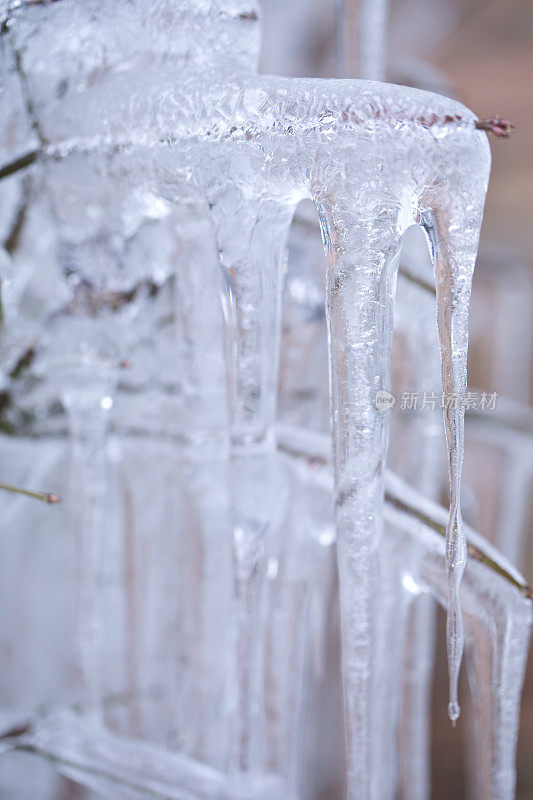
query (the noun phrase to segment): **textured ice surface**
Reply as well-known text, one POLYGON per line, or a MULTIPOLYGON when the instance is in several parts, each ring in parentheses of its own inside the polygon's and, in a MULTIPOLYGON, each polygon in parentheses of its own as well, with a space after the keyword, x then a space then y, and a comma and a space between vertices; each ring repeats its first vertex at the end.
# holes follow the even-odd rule
MULTIPOLYGON (((451 715, 458 715, 456 689, 463 644, 459 586, 466 556, 459 509, 464 415, 457 398, 465 390, 468 300, 489 168, 489 153, 485 135, 476 130, 474 115, 458 103, 428 93, 363 81, 320 81, 253 76, 257 12, 245 4, 118 3, 111 32, 101 3, 64 0, 53 4, 18 3, 3 26, 6 72, 14 84, 8 117, 22 113, 24 121, 3 165, 4 175, 19 182, 29 169, 51 207, 55 257, 74 305, 89 296, 86 333, 74 347, 58 347, 63 319, 53 325, 45 364, 66 350, 72 368, 72 349, 102 354, 97 338, 117 307, 127 309, 107 332, 118 352, 113 363, 128 360, 131 343, 128 297, 137 298, 138 284, 163 285, 177 263, 177 300, 187 400, 193 410, 188 435, 201 439, 216 395, 205 357, 221 339, 216 316, 206 315, 222 297, 230 461, 229 522, 232 534, 237 628, 234 655, 234 690, 229 739, 232 770, 253 769, 259 761, 255 724, 261 689, 257 677, 265 631, 264 604, 268 565, 266 544, 275 537, 283 504, 274 438, 285 245, 295 205, 303 198, 313 199, 320 217, 327 264, 326 290, 331 374, 331 405, 343 649, 343 670, 349 799, 378 797, 375 775, 378 763, 372 736, 381 641, 379 568, 383 515, 384 472, 388 434, 387 413, 376 407, 376 392, 387 390, 397 264, 404 233, 412 224, 421 224, 430 239, 436 279, 443 386, 451 404, 446 413, 452 494, 447 546, 451 715), (174 237, 181 225, 186 246, 175 260, 174 237)), ((88 683, 99 670, 90 666, 102 624, 91 615, 99 597, 88 598, 89 632, 95 642, 85 657, 88 683)), ((81 573, 91 576, 96 539, 89 514, 85 536, 92 540, 81 573)), ((92 362, 97 380, 113 359, 106 353, 92 362)), ((106 449, 103 425, 91 445, 100 454, 106 449)), ((98 503, 98 481, 89 481, 87 502, 98 503)), ((16 219, 16 196, 8 196, 9 212, 16 219)), ((223 412, 215 419, 222 431, 227 419, 223 412)), ((90 424, 92 415, 83 410, 81 424, 90 424)))

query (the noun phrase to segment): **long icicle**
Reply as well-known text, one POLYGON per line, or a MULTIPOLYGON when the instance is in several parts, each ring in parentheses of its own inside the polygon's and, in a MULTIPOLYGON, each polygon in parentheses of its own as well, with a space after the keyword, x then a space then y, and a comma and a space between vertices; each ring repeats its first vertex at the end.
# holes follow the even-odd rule
POLYGON ((235 652, 236 708, 230 742, 230 772, 248 772, 258 768, 259 749, 258 734, 261 703, 262 661, 261 647, 265 635, 263 605, 266 573, 265 550, 274 532, 279 496, 276 487, 278 470, 273 427, 275 422, 277 399, 283 265, 289 228, 294 210, 293 204, 261 201, 254 203, 239 195, 238 188, 230 185, 228 193, 229 207, 217 199, 212 205, 225 281, 223 300, 225 321, 230 443, 230 509, 233 539, 236 634, 235 652), (239 199, 232 208, 236 194, 239 199))
MULTIPOLYGON (((448 712, 451 721, 455 723, 460 713, 458 698, 458 681, 464 645, 464 633, 459 591, 466 562, 466 544, 463 530, 460 502, 462 470, 464 454, 464 398, 467 386, 468 320, 469 301, 490 166, 490 152, 486 138, 476 132, 456 143, 457 151, 455 164, 449 162, 444 174, 444 189, 422 200, 420 223, 427 234, 436 279, 438 332, 441 355, 444 421, 447 442, 450 489, 450 512, 447 530, 446 557, 449 599, 447 621, 447 645, 450 694, 448 712)), ((453 141, 450 154, 453 159, 453 141)))
MULTIPOLYGON (((378 551, 382 526, 383 480, 388 439, 387 418, 376 406, 376 393, 388 389, 388 371, 392 333, 393 304, 398 256, 401 244, 397 205, 389 209, 380 206, 381 216, 371 220, 359 217, 349 197, 349 188, 338 187, 333 201, 317 194, 327 262, 327 315, 330 358, 331 409, 335 479, 335 497, 341 614, 343 686, 347 751, 347 800, 365 800, 374 796, 373 725, 375 660, 378 643, 379 564, 378 551)), ((363 202, 360 214, 367 211, 363 202)))

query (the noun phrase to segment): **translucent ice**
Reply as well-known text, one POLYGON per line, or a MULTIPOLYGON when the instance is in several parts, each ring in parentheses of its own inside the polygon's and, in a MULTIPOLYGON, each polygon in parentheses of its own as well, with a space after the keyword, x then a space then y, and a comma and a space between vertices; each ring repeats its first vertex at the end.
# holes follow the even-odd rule
MULTIPOLYGON (((484 800, 513 800, 515 784, 515 755, 521 695, 532 617, 531 591, 522 577, 511 564, 471 529, 466 529, 470 557, 465 574, 463 592, 467 647, 470 654, 469 671, 475 703, 477 739, 473 770, 477 777, 477 795, 484 800)), ((390 576, 403 581, 410 604, 418 602, 423 594, 431 595, 444 605, 448 604, 447 582, 444 568, 447 512, 427 499, 390 472, 386 473, 386 487, 384 547, 401 553, 390 576)), ((280 448, 313 461, 323 470, 322 481, 325 487, 329 479, 327 469, 329 450, 326 438, 289 428, 279 427, 280 448)), ((377 797, 395 796, 384 789, 383 776, 389 774, 384 748, 394 728, 394 708, 393 713, 375 717, 373 744, 385 765, 374 778, 377 797)), ((424 787, 418 778, 413 784, 403 784, 402 793, 406 796, 424 797, 424 787)), ((386 692, 390 684, 380 682, 378 693, 386 692)), ((388 675, 386 665, 381 677, 388 675)))
MULTIPOLYGON (((343 648, 343 670, 349 799, 377 797, 373 779, 377 766, 372 734, 375 706, 374 684, 380 644, 380 555, 383 520, 384 472, 388 440, 387 412, 376 404, 376 396, 391 389, 388 375, 398 258, 404 233, 413 223, 423 226, 431 243, 436 280, 444 392, 451 398, 445 413, 450 465, 451 503, 447 550, 451 716, 457 716, 457 678, 463 646, 459 586, 466 556, 459 505, 464 416, 458 397, 465 391, 468 299, 489 169, 488 145, 471 112, 455 102, 414 90, 362 81, 292 80, 241 73, 252 68, 257 13, 243 4, 165 3, 119 2, 110 41, 101 2, 16 5, 4 25, 6 44, 13 52, 28 124, 39 141, 31 156, 54 207, 64 276, 78 285, 129 293, 143 279, 164 283, 171 256, 146 263, 141 254, 152 250, 152 227, 173 245, 169 231, 183 207, 202 210, 202 242, 185 251, 204 281, 217 286, 223 298, 230 457, 230 511, 233 545, 237 628, 235 658, 236 699, 231 744, 234 769, 253 769, 257 763, 256 720, 260 691, 257 676, 264 633, 265 545, 275 531, 282 505, 274 435, 278 373, 283 265, 289 226, 297 202, 311 197, 320 217, 327 264, 327 300, 336 509, 343 648), (137 257, 125 258, 131 238, 140 235, 137 257), (235 46, 235 51, 222 67, 217 55, 235 46), (70 187, 70 169, 81 177, 70 187)), ((213 383, 194 376, 217 325, 195 325, 205 308, 194 308, 183 328, 194 332, 183 345, 190 367, 186 388, 209 408, 213 383)), ((193 280, 195 296, 212 307, 213 295, 193 280)))

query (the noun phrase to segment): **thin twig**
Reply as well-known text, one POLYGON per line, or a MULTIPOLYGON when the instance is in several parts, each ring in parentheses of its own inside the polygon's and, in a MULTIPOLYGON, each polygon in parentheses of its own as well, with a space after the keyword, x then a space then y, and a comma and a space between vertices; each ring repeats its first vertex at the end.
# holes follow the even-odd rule
POLYGON ((2 483, 0 483, 0 490, 1 490, 22 495, 51 504, 56 504, 62 501, 58 494, 38 492, 2 483))
POLYGON ((477 129, 485 131, 494 135, 498 138, 502 138, 509 139, 511 132, 515 127, 509 120, 499 115, 495 115, 485 120, 478 120, 475 124, 477 129))
POLYGON ((0 168, 0 180, 6 178, 19 171, 26 168, 32 164, 42 152, 42 149, 36 149, 25 154, 0 168))

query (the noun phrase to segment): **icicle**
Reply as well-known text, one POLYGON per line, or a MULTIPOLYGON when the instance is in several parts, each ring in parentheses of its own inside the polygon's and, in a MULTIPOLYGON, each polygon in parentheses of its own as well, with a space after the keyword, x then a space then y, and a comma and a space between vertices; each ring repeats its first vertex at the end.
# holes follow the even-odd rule
MULTIPOLYGON (((446 234, 441 225, 440 241, 432 243, 436 274, 438 269, 439 258, 449 262, 444 269, 452 270, 447 277, 437 275, 437 288, 439 311, 439 333, 442 356, 444 393, 449 396, 446 402, 461 403, 460 397, 466 390, 466 353, 468 329, 468 302, 479 234, 480 218, 487 184, 481 181, 480 187, 482 202, 460 210, 460 202, 455 203, 455 210, 459 212, 457 220, 452 213, 448 219, 446 234), (449 254, 441 254, 441 245, 445 240, 449 241, 450 250, 449 254), (463 266, 450 263, 458 258, 464 260, 463 266), (466 228, 460 241, 461 226, 466 228), (458 352, 458 348, 463 351, 462 357, 458 352)), ((459 594, 459 589, 466 556, 462 531, 460 500, 461 475, 464 446, 464 408, 444 409, 446 433, 449 448, 450 494, 451 501, 448 534, 447 564, 450 598, 447 627, 450 698, 448 713, 454 725, 460 712, 457 694, 457 684, 463 649, 463 633, 459 594)), ((344 72, 348 69, 348 74, 356 74, 355 60, 349 47, 356 39, 356 26, 359 40, 359 76, 366 78, 381 79, 384 60, 385 29, 388 16, 388 1, 360 3, 358 26, 354 22, 356 16, 355 3, 338 3, 339 30, 345 27, 348 44, 341 48, 344 72)), ((430 216, 422 209, 421 220, 430 237, 435 235, 434 225, 430 216)), ((464 185, 460 189, 465 197, 471 196, 464 185)))
MULTIPOLYGON (((194 645, 190 652, 182 651, 188 664, 192 701, 186 686, 182 694, 186 715, 182 718, 179 710, 176 722, 180 727, 184 738, 189 738, 189 718, 192 717, 197 744, 190 754, 222 771, 226 768, 231 750, 231 722, 227 716, 228 676, 232 679, 232 650, 233 638, 228 623, 232 613, 232 547, 227 533, 231 525, 227 498, 224 493, 227 476, 227 451, 221 448, 216 438, 211 444, 206 442, 186 454, 184 481, 186 487, 183 514, 188 519, 187 536, 196 540, 196 562, 185 565, 189 573, 186 577, 194 599, 192 603, 184 585, 180 590, 183 605, 192 625, 191 631, 194 645)), ((191 545, 183 541, 181 547, 189 551, 191 545)))
POLYGON ((373 737, 373 763, 381 765, 373 775, 373 796, 382 800, 396 800, 397 794, 399 762, 399 717, 404 675, 401 667, 405 656, 409 615, 412 596, 405 588, 404 564, 409 557, 409 553, 393 528, 385 526, 380 548, 380 591, 378 611, 382 621, 378 632, 378 659, 375 667, 377 672, 376 682, 377 686, 374 725, 377 732, 373 737))
MULTIPOLYGON (((462 468, 464 453, 464 397, 467 386, 468 314, 469 300, 487 184, 490 155, 487 142, 474 131, 470 135, 465 132, 462 142, 456 142, 458 164, 465 163, 465 154, 470 153, 471 161, 468 169, 461 170, 459 166, 450 174, 444 170, 443 189, 423 198, 421 205, 421 224, 427 233, 435 272, 438 314, 438 329, 441 354, 444 419, 447 442, 450 484, 450 513, 447 531, 447 568, 449 595, 447 626, 447 638, 450 697, 448 714, 454 724, 460 713, 457 689, 463 649, 464 635, 459 592, 466 561, 466 549, 461 517, 460 498, 462 468)), ((455 148, 452 142, 451 157, 455 148)))
POLYGON ((327 342, 324 299, 325 289, 324 257, 316 208, 309 199, 298 205, 290 232, 287 271, 283 302, 283 338, 281 355, 278 417, 286 423, 322 432, 329 431, 329 389, 327 381, 328 368, 327 342))
MULTIPOLYGON (((516 777, 515 761, 521 696, 528 651, 531 616, 530 604, 524 601, 511 605, 500 597, 492 595, 489 612, 487 608, 479 609, 475 616, 465 611, 469 633, 468 640, 467 669, 474 702, 475 755, 471 771, 474 780, 476 800, 514 800, 516 777)), ((486 587, 490 596, 494 587, 486 587)))
POLYGON ((429 800, 431 788, 431 719, 432 711, 431 692, 434 669, 435 605, 434 599, 425 594, 419 594, 412 597, 405 640, 400 731, 399 794, 400 800, 429 800))
MULTIPOLYGON (((466 390, 466 365, 467 315, 469 293, 479 234, 481 208, 473 206, 468 210, 460 210, 460 198, 451 201, 459 213, 456 220, 451 213, 445 235, 451 242, 451 252, 442 259, 464 258, 464 264, 450 267, 455 276, 437 285, 439 310, 439 331, 443 361, 443 386, 448 402, 461 403, 460 397, 466 390), (464 231, 464 242, 458 242, 460 227, 469 225, 469 232, 464 231), (457 346, 464 351, 460 367, 461 358, 457 353, 457 346), (446 304, 450 304, 450 311, 446 310, 446 304), (463 308, 455 308, 456 302, 463 308), (465 285, 459 289, 460 281, 465 285)), ((460 489, 464 442, 464 411, 461 407, 455 410, 445 408, 445 421, 449 452, 451 502, 448 538, 448 569, 450 604, 448 611, 447 634, 450 689, 449 716, 454 724, 460 713, 457 694, 457 684, 463 648, 463 634, 459 595, 459 588, 465 560, 460 504, 460 489)), ((346 27, 348 42, 341 51, 348 74, 357 74, 363 78, 382 79, 384 70, 385 34, 389 3, 385 0, 355 3, 347 0, 340 4, 339 24, 346 27), (359 49, 358 66, 349 45, 356 41, 356 26, 359 49), (355 26, 356 4, 359 10, 359 17, 355 26)), ((432 223, 422 207, 422 224, 428 231, 432 223)), ((440 244, 433 243, 436 264, 440 255, 440 244)), ((482 178, 480 187, 482 199, 486 190, 482 178)), ((459 189, 467 197, 464 184, 459 189)))
POLYGON ((191 187, 184 181, 180 181, 176 191, 180 199, 176 222, 176 232, 179 244, 178 262, 175 279, 175 311, 177 331, 177 345, 184 417, 183 434, 188 440, 200 442, 217 437, 221 440, 226 430, 227 420, 226 404, 221 401, 221 388, 224 384, 224 362, 221 335, 223 321, 220 300, 223 282, 219 261, 214 227, 205 198, 197 193, 191 197, 191 187))
POLYGON ((72 372, 62 397, 68 415, 70 436, 72 444, 72 477, 71 502, 77 522, 77 535, 79 550, 79 610, 78 614, 80 661, 84 710, 97 719, 101 718, 104 689, 105 667, 103 659, 105 613, 103 599, 103 573, 105 565, 105 546, 107 531, 106 499, 107 495, 107 434, 109 414, 113 404, 113 381, 104 368, 100 374, 72 372))
MULTIPOLYGON (((347 747, 347 795, 350 800, 371 797, 373 739, 380 736, 374 720, 375 675, 378 635, 379 582, 377 552, 380 542, 384 471, 387 445, 387 418, 376 406, 376 393, 388 391, 388 369, 392 330, 393 300, 401 238, 399 231, 399 207, 380 206, 381 215, 372 216, 376 199, 360 196, 360 204, 356 208, 341 187, 337 187, 333 204, 317 193, 327 261, 327 316, 330 347, 331 395, 334 464, 336 484, 336 517, 341 613, 343 685, 347 747)), ((363 181, 365 173, 364 165, 358 164, 363 181)))
POLYGON ((178 544, 181 553, 178 589, 182 630, 177 638, 181 664, 177 705, 174 710, 177 741, 180 751, 222 770, 227 766, 229 729, 227 714, 220 710, 225 708, 228 685, 230 638, 226 621, 230 615, 231 552, 227 534, 230 523, 225 495, 227 449, 226 445, 227 413, 224 388, 223 319, 220 297, 224 281, 220 268, 215 230, 205 197, 185 180, 181 180, 174 191, 179 198, 179 212, 176 216, 176 230, 179 242, 179 255, 175 278, 175 309, 178 363, 181 386, 179 428, 185 442, 182 450, 183 472, 180 481, 182 500, 181 512, 187 521, 178 544))
POLYGON ((259 749, 258 734, 261 703, 262 663, 261 647, 265 635, 263 606, 266 572, 265 556, 280 516, 280 475, 273 432, 277 397, 281 307, 282 271, 289 228, 294 208, 293 203, 255 202, 247 198, 237 184, 228 184, 211 204, 225 277, 224 306, 230 441, 230 511, 233 536, 236 628, 235 663, 236 687, 236 709, 230 745, 230 770, 235 771, 252 771, 258 768, 259 749))

